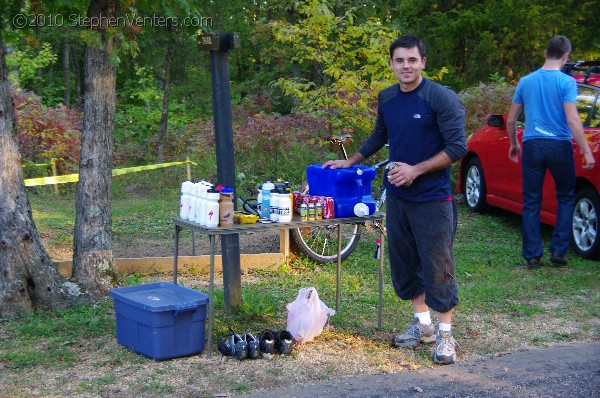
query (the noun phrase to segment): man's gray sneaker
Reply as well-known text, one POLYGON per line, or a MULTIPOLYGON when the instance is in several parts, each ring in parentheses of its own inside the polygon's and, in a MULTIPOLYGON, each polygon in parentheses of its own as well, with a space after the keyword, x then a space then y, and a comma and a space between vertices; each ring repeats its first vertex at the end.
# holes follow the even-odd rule
POLYGON ((453 337, 451 332, 443 332, 439 331, 437 335, 435 344, 432 350, 432 358, 434 363, 439 364, 451 364, 455 362, 456 358, 456 347, 458 344, 453 337))
POLYGON ((417 317, 415 317, 412 322, 411 326, 406 329, 402 335, 395 336, 392 341, 392 344, 397 347, 414 347, 421 342, 432 342, 436 340, 434 324, 426 325, 420 323, 417 317))

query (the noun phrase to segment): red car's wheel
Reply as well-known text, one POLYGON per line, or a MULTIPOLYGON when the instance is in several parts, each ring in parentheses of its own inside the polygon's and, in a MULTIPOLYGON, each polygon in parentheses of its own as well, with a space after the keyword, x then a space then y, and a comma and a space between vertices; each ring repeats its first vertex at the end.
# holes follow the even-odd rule
POLYGON ((469 161, 464 177, 463 185, 465 190, 465 202, 470 211, 477 212, 484 211, 487 206, 485 199, 486 191, 485 179, 481 163, 478 158, 474 158, 469 161))
POLYGON ((600 198, 593 188, 589 187, 577 192, 572 221, 572 229, 571 240, 573 248, 581 257, 594 260, 600 260, 600 238, 598 234, 598 230, 599 224, 598 215, 600 211, 600 198))

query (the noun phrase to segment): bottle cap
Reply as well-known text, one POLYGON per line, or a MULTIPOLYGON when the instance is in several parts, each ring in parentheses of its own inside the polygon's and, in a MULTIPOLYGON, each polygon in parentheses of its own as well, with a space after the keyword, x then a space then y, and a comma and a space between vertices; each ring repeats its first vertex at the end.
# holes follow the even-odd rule
POLYGON ((206 198, 209 199, 219 199, 220 197, 220 192, 215 189, 209 189, 206 194, 206 198))

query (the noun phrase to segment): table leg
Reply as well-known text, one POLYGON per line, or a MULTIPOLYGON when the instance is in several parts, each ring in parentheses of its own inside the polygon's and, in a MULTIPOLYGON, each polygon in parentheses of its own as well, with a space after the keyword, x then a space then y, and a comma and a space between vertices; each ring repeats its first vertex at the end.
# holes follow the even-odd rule
POLYGON ((192 256, 196 256, 195 239, 195 230, 192 230, 192 256))
POLYGON ((380 236, 380 247, 379 256, 380 254, 379 263, 379 287, 378 310, 378 325, 377 329, 380 330, 382 329, 382 312, 383 290, 383 283, 384 261, 384 232, 382 226, 380 236))
POLYGON ((336 313, 339 312, 340 300, 340 287, 341 265, 341 261, 342 253, 341 255, 342 245, 342 225, 338 223, 338 241, 337 262, 337 266, 336 289, 336 313))
POLYGON ((210 260, 209 293, 209 301, 208 324, 207 353, 207 357, 210 358, 212 354, 212 329, 213 323, 214 303, 213 299, 214 287, 214 257, 215 235, 209 235, 210 247, 210 260))
POLYGON ((177 284, 178 262, 178 252, 179 234, 182 228, 176 224, 175 228, 174 241, 174 255, 173 276, 173 284, 177 284))

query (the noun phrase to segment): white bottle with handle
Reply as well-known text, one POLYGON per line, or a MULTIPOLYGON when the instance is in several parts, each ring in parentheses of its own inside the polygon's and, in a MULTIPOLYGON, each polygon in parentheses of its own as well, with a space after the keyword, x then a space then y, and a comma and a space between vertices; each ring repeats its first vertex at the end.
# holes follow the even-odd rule
POLYGON ((270 206, 270 219, 273 221, 278 221, 279 219, 279 206, 280 190, 278 189, 274 189, 271 191, 270 206))
POLYGON ((291 222, 292 218, 292 201, 290 197, 290 192, 289 188, 280 193, 278 202, 279 212, 279 222, 291 222))

